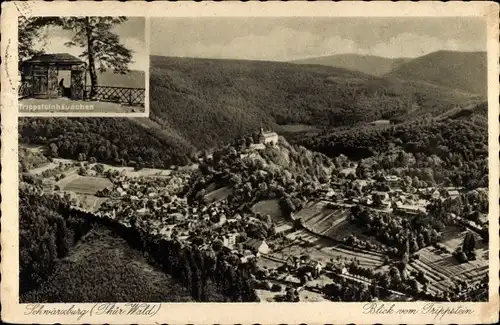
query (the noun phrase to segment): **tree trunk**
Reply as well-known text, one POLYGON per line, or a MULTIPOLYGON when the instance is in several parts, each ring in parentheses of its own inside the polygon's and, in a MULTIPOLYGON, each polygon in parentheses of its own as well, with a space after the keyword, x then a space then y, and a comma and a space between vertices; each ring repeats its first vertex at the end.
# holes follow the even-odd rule
POLYGON ((87 38, 87 45, 88 59, 90 79, 91 81, 90 98, 94 98, 96 94, 96 88, 98 84, 97 75, 95 67, 94 51, 93 47, 92 28, 89 17, 86 17, 85 21, 85 25, 87 38))

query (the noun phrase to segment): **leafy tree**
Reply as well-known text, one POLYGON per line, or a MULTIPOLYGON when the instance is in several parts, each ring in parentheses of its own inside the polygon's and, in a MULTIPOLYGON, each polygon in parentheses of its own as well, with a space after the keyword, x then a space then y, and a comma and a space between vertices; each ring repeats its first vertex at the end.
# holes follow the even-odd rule
POLYGON ((462 245, 463 252, 464 252, 467 254, 473 252, 475 248, 476 244, 475 238, 473 234, 469 232, 468 231, 464 238, 462 245))

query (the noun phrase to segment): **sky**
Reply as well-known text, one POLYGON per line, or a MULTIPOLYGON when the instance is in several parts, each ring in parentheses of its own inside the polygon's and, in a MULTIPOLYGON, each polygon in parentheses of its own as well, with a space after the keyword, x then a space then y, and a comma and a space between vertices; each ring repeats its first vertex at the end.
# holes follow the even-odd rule
POLYGON ((156 17, 151 19, 151 34, 150 51, 152 55, 260 60, 282 61, 349 53, 380 56, 389 58, 404 57, 413 58, 440 50, 469 51, 486 51, 486 24, 484 19, 477 17, 402 18, 332 17, 287 17, 265 18, 261 17, 207 18, 156 17))
MULTIPOLYGON (((129 64, 129 69, 134 70, 142 70, 144 71, 148 69, 148 62, 149 58, 145 38, 145 19, 142 17, 128 17, 128 20, 121 24, 114 27, 112 31, 120 37, 120 42, 127 48, 133 51, 132 63, 129 64)), ((83 52, 83 48, 75 46, 70 47, 63 45, 72 38, 72 31, 64 30, 60 27, 48 26, 44 30, 42 35, 46 36, 44 40, 35 44, 35 49, 44 49, 45 53, 68 53, 78 57, 83 52)))

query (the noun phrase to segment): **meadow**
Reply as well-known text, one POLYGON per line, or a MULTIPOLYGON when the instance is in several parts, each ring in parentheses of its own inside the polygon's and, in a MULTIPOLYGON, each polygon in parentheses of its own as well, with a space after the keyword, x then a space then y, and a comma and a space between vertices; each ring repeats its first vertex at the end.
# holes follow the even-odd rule
POLYGON ((81 194, 94 194, 98 191, 108 187, 110 187, 113 185, 109 179, 101 177, 82 176, 76 175, 71 175, 71 180, 64 185, 61 190, 73 192, 81 194))

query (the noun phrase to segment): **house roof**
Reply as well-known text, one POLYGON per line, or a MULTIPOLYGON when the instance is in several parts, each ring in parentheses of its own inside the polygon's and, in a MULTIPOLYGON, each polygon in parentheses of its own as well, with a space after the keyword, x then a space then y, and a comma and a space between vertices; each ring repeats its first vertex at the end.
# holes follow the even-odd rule
POLYGON ((53 54, 41 54, 35 55, 31 58, 23 62, 24 63, 54 63, 75 64, 83 64, 86 62, 70 54, 66 53, 55 53, 53 54))
POLYGON ((265 132, 261 133, 261 136, 264 136, 265 138, 272 137, 276 137, 277 135, 277 133, 273 132, 265 132))
POLYGON ((245 242, 245 246, 250 247, 254 249, 258 250, 265 241, 261 239, 257 239, 251 238, 245 242))

